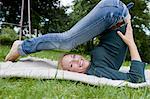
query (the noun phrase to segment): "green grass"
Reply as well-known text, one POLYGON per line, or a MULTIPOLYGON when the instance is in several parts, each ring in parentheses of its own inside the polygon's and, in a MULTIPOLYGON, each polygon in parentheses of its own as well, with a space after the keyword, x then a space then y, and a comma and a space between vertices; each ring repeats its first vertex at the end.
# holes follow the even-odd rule
MULTIPOLYGON (((93 99, 93 98, 98 99, 102 98, 105 99, 150 99, 150 88, 148 87, 141 88, 135 89, 130 88, 126 87, 116 88, 118 87, 104 86, 93 86, 79 82, 72 81, 58 80, 43 80, 37 79, 17 78, 0 78, 0 99, 47 99, 51 98, 58 99, 65 98, 63 99, 68 99, 72 98, 77 99, 88 99, 86 98, 93 99)), ((65 51, 44 51, 32 54, 31 55, 31 56, 45 58, 50 58, 55 60, 59 58, 59 55, 60 57, 62 53, 65 53, 65 51)), ((0 60, 3 61, 10 47, 8 46, 0 46, 0 60)), ((125 62, 124 65, 128 65, 130 64, 129 62, 125 62)), ((87 58, 89 58, 89 56, 85 55, 87 58)), ((149 64, 148 69, 150 66, 149 64)))

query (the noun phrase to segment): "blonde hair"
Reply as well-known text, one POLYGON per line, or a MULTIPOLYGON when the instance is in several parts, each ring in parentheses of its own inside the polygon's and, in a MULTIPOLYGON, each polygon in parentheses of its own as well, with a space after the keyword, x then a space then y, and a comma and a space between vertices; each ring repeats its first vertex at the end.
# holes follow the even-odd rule
POLYGON ((66 54, 62 54, 59 59, 58 62, 58 67, 56 68, 60 69, 63 69, 62 61, 65 56, 70 54, 68 53, 66 54))

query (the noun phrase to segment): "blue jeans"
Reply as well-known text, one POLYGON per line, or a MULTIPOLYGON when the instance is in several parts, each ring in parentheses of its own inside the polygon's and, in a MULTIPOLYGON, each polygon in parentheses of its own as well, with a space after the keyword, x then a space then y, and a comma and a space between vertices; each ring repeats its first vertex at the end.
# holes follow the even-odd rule
POLYGON ((60 49, 71 49, 75 47, 88 41, 98 35, 102 34, 102 32, 114 25, 118 22, 122 20, 125 20, 126 18, 129 14, 127 7, 119 0, 103 0, 97 4, 89 13, 78 22, 69 30, 65 32, 61 33, 49 33, 40 37, 34 38, 27 40, 23 41, 23 43, 19 46, 18 50, 20 55, 24 55, 32 53, 43 50, 60 49))

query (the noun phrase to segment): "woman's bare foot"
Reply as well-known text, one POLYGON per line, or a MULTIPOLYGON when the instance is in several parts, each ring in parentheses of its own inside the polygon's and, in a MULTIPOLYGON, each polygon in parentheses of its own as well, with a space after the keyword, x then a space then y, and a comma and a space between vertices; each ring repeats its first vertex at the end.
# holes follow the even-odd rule
POLYGON ((18 40, 14 42, 11 48, 11 49, 5 58, 5 61, 15 61, 20 55, 18 51, 18 47, 23 41, 18 40))

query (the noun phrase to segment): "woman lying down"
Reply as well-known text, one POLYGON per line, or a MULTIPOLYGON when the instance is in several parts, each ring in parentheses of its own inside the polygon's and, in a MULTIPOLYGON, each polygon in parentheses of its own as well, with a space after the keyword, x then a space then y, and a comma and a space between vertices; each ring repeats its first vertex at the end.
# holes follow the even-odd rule
POLYGON ((85 58, 80 55, 72 54, 64 55, 60 61, 59 60, 59 64, 63 70, 67 70, 69 71, 81 73, 85 73, 89 75, 94 75, 100 77, 104 77, 115 80, 124 80, 135 83, 145 82, 145 78, 144 71, 145 65, 142 61, 138 52, 137 47, 134 41, 132 28, 128 10, 129 6, 126 7, 124 3, 123 3, 119 0, 101 0, 93 10, 86 16, 68 31, 63 33, 50 33, 37 38, 35 38, 23 41, 18 41, 14 42, 12 48, 7 56, 6 55, 5 61, 12 61, 16 60, 19 56, 33 53, 39 51, 43 50, 60 49, 69 49, 73 47, 84 43, 84 42, 88 41, 94 37, 101 34, 102 35, 100 44, 91 51, 91 61, 86 60, 85 58), (119 70, 125 57, 127 49, 128 46, 131 56, 131 64, 130 68, 129 73, 127 73, 119 72, 119 70), (116 27, 110 30, 111 26, 118 23, 123 18, 127 24, 123 26, 116 29, 116 27), (106 30, 109 29, 110 31, 103 32, 106 30))
POLYGON ((145 82, 145 77, 144 73, 145 63, 142 62, 136 46, 133 37, 132 28, 130 24, 129 24, 118 28, 118 29, 113 30, 104 32, 102 38, 101 36, 101 40, 100 44, 91 51, 91 61, 86 60, 83 56, 75 54, 65 54, 59 61, 59 65, 61 69, 70 71, 74 72, 83 73, 90 75, 94 75, 100 77, 105 77, 114 80, 125 80, 134 83, 138 83, 145 82), (126 55, 127 49, 128 49, 128 47, 131 55, 131 64, 130 69, 128 73, 124 73, 119 71, 120 68, 126 55))
POLYGON ((59 61, 59 65, 61 69, 70 71, 74 72, 83 73, 90 75, 94 75, 100 77, 105 77, 114 80, 125 80, 134 83, 138 83, 145 82, 145 77, 144 73, 145 63, 141 61, 141 59, 136 45, 134 41, 132 29, 131 24, 128 23, 128 24, 118 28, 118 29, 113 30, 104 32, 101 38, 101 40, 100 44, 91 51, 91 61, 86 60, 83 56, 75 54, 67 54, 62 57, 59 61), (129 49, 131 56, 131 64, 130 69, 128 73, 124 73, 119 71, 120 68, 126 55, 127 49, 129 49))
POLYGON ((144 73, 145 63, 142 62, 136 45, 133 38, 133 34, 131 24, 128 24, 127 27, 125 26, 121 27, 118 29, 112 31, 108 31, 102 36, 100 44, 91 51, 91 61, 86 60, 83 56, 75 54, 67 54, 63 56, 59 62, 59 66, 64 70, 72 71, 73 72, 84 73, 90 75, 94 75, 100 77, 104 77, 115 80, 125 80, 130 82, 135 83, 145 82, 145 77, 144 73), (119 71, 120 68, 125 57, 126 52, 128 46, 131 56, 131 64, 130 68, 129 73, 124 73, 119 71), (126 28, 126 33, 125 34, 125 30, 126 28))

